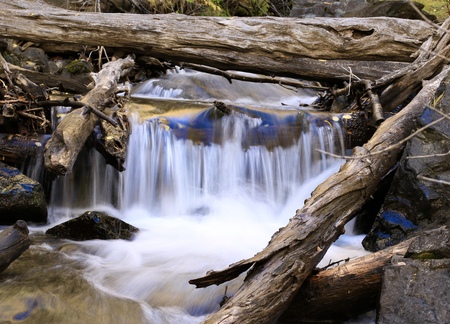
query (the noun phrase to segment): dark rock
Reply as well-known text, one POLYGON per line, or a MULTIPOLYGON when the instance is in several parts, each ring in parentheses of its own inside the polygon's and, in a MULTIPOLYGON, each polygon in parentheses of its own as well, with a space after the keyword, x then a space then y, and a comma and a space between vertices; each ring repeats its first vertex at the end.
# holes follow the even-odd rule
MULTIPOLYGON (((414 259, 399 257, 393 257, 392 265, 385 267, 382 284, 382 289, 377 317, 377 323, 387 323, 391 324, 400 323, 450 323, 450 312, 448 312, 450 268, 450 258, 436 259, 425 258, 421 259, 414 259)), ((419 254, 430 256, 439 251, 447 251, 443 253, 448 254, 450 234, 449 230, 439 229, 420 236, 413 241, 406 255, 416 258, 419 254)))
POLYGON ((371 230, 365 238, 362 243, 365 249, 374 252, 399 243, 407 238, 408 234, 417 229, 417 226, 407 219, 401 212, 389 210, 377 215, 374 225, 375 230, 371 230))
POLYGON ((450 312, 448 312, 449 291, 450 263, 450 259, 416 260, 404 258, 396 259, 396 264, 385 268, 383 279, 380 303, 377 319, 377 323, 381 324, 386 323, 392 324, 401 323, 419 324, 428 323, 450 323, 450 312))
POLYGON ((40 183, 29 178, 24 175, 17 169, 0 162, 0 225, 9 225, 13 224, 18 220, 22 220, 37 223, 47 223, 47 207, 44 190, 40 183))
POLYGON ((437 230, 429 232, 428 231, 422 234, 413 241, 410 245, 405 256, 406 257, 414 259, 433 259, 450 258, 450 230, 442 228, 437 230))
POLYGON ((47 230, 46 234, 52 235, 56 237, 69 239, 79 241, 95 239, 101 239, 105 240, 112 239, 122 239, 131 240, 135 234, 139 229, 117 218, 109 216, 105 213, 96 211, 89 211, 76 218, 63 223, 47 230))
MULTIPOLYGON (((419 13, 406 1, 391 1, 377 0, 369 1, 353 0, 331 1, 303 0, 296 0, 290 13, 290 16, 303 18, 322 17, 392 17, 408 19, 423 19, 419 13)), ((437 21, 436 16, 428 14, 422 10, 425 5, 415 2, 416 7, 421 10, 423 15, 432 21, 437 21)))

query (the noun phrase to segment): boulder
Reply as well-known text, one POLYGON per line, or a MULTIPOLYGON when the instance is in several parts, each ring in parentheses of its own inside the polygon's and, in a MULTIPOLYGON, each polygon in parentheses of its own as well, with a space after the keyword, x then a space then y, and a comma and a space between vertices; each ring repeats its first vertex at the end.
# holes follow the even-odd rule
POLYGON ((64 238, 79 241, 97 239, 107 240, 110 239, 120 239, 131 240, 135 234, 139 229, 117 218, 110 216, 105 213, 97 211, 89 211, 76 218, 55 226, 47 230, 45 233, 59 238, 64 238))
POLYGON ((47 205, 44 190, 40 183, 29 178, 24 175, 17 169, 0 162, 0 225, 9 225, 13 224, 18 220, 22 220, 34 223, 47 223, 47 205))
POLYGON ((392 265, 385 268, 383 276, 382 289, 377 317, 377 323, 387 323, 391 324, 400 323, 450 323, 450 312, 448 312, 450 265, 450 258, 439 258, 449 254, 450 231, 443 229, 434 235, 421 236, 413 242, 405 255, 410 257, 393 258, 392 265), (441 250, 441 254, 435 252, 441 250))

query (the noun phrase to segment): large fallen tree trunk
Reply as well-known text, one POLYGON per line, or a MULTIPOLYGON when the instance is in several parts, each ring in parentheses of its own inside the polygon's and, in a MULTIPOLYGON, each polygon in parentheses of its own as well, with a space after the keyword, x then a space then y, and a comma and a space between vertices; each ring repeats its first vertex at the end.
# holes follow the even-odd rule
POLYGON ((253 257, 236 263, 222 271, 208 273, 205 277, 189 281, 199 287, 203 287, 213 284, 219 284, 232 279, 250 268, 244 283, 234 296, 218 311, 207 318, 204 323, 270 323, 276 320, 290 303, 305 280, 323 256, 329 247, 342 233, 345 224, 374 192, 380 179, 386 175, 396 162, 401 149, 399 143, 409 135, 424 107, 429 104, 441 82, 449 73, 450 68, 446 66, 442 72, 431 81, 425 82, 423 88, 416 96, 401 112, 383 122, 370 141, 362 147, 356 147, 352 157, 341 167, 340 171, 329 178, 314 191, 311 197, 289 222, 287 226, 275 233, 267 247, 253 257))
POLYGON ((349 68, 359 77, 378 78, 383 70, 388 73, 396 68, 385 61, 412 62, 411 56, 433 32, 433 28, 423 21, 388 18, 320 18, 308 19, 265 17, 249 18, 197 17, 181 15, 150 15, 93 13, 75 12, 50 6, 41 0, 0 0, 0 36, 44 43, 80 44, 124 48, 173 61, 203 64, 223 69, 312 78, 347 78, 349 68), (357 61, 373 61, 363 69, 357 61), (322 65, 318 60, 326 60, 322 65))
POLYGON ((125 59, 121 59, 108 63, 98 74, 94 75, 96 86, 81 100, 86 107, 77 109, 65 116, 54 132, 51 138, 47 143, 45 147, 44 158, 46 169, 57 175, 65 175, 71 172, 73 166, 80 151, 87 139, 92 133, 99 118, 94 114, 90 113, 90 107, 101 110, 105 109, 105 104, 111 101, 115 91, 118 82, 123 73, 133 67, 134 61, 130 56, 125 59))

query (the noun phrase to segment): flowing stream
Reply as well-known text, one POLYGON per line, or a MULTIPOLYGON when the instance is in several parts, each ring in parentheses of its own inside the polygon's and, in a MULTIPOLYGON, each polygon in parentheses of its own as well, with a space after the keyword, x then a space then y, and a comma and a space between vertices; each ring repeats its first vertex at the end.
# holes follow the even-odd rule
MULTIPOLYGON (((266 246, 273 233, 288 222, 316 186, 337 170, 342 163, 316 150, 343 153, 341 117, 319 114, 298 105, 311 103, 316 95, 311 92, 295 92, 277 85, 251 84, 235 81, 231 85, 223 78, 192 72, 182 72, 148 81, 134 89, 132 107, 132 134, 130 139, 125 171, 120 173, 105 164, 102 157, 96 152, 87 152, 79 159, 72 174, 54 181, 48 228, 76 216, 87 210, 103 210, 139 228, 140 232, 133 241, 103 241, 97 240, 74 243, 79 248, 68 257, 82 261, 86 265, 85 276, 100 290, 114 295, 127 297, 140 303, 149 323, 198 323, 209 313, 216 311, 226 290, 228 297, 241 285, 242 277, 220 286, 197 289, 188 283, 189 279, 200 277, 210 270, 220 270, 232 263, 252 256, 266 246), (230 116, 221 116, 213 107, 213 100, 221 100, 235 109, 230 116)), ((343 235, 329 251, 322 263, 365 254, 359 246, 360 237, 351 235, 351 227, 347 234, 343 235)))

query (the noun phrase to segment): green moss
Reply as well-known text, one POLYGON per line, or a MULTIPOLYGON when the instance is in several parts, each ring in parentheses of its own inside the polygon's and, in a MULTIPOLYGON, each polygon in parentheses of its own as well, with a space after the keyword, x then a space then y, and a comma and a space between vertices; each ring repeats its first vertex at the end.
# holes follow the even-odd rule
POLYGON ((93 67, 92 64, 85 60, 74 60, 65 66, 64 69, 72 74, 76 74, 75 75, 84 73, 88 73, 93 71, 93 67))
POLYGON ((430 14, 435 15, 440 22, 444 21, 449 15, 450 11, 450 0, 422 0, 418 1, 415 1, 424 5, 424 9, 423 10, 430 14))
POLYGON ((441 259, 442 257, 439 253, 431 252, 424 252, 420 253, 414 254, 409 257, 412 259, 422 260, 435 259, 441 259))

